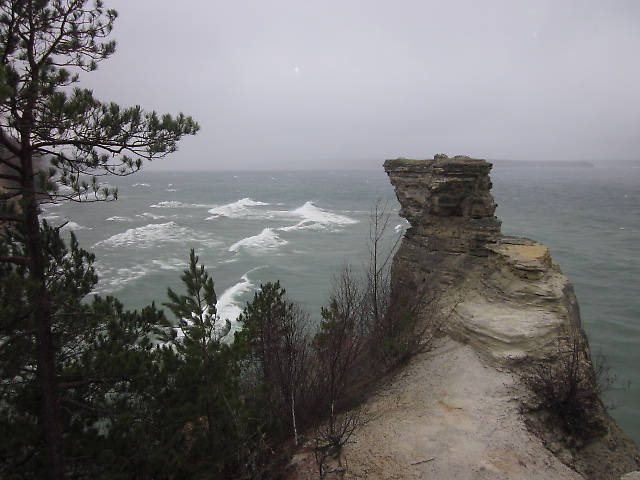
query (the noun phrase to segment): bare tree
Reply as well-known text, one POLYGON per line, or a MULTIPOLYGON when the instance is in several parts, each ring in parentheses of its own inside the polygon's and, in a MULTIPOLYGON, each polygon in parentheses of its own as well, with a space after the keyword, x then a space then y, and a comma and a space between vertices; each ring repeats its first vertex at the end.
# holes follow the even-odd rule
POLYGON ((245 345, 248 350, 249 363, 246 367, 259 375, 258 381, 264 383, 268 390, 274 394, 277 405, 272 407, 288 412, 295 444, 298 445, 298 419, 296 414, 300 400, 304 398, 309 381, 309 316, 296 304, 287 299, 285 290, 281 288, 279 282, 263 284, 238 319, 243 325, 243 330, 236 335, 236 343, 245 345))
POLYGON ((595 370, 590 357, 586 336, 579 326, 569 326, 556 340, 555 348, 525 373, 522 378, 525 384, 534 395, 535 405, 527 409, 531 411, 547 410, 567 433, 586 440, 601 433, 603 428, 598 414, 603 408, 600 398, 602 384, 608 384, 597 377, 605 373, 605 369, 595 370))

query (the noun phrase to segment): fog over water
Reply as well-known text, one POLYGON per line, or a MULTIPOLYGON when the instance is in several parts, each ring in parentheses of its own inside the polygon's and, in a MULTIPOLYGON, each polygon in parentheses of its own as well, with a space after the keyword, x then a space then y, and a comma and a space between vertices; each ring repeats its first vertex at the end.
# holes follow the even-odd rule
POLYGON ((183 111, 197 118, 202 128, 199 136, 182 141, 179 153, 150 165, 149 169, 242 169, 354 167, 370 166, 389 156, 426 157, 438 152, 461 153, 492 159, 636 159, 640 157, 640 61, 640 2, 629 0, 606 2, 591 0, 482 1, 458 0, 447 2, 408 0, 395 2, 336 0, 302 2, 289 0, 223 2, 195 0, 180 3, 145 0, 105 0, 120 13, 113 36, 118 40, 117 53, 94 73, 82 75, 82 84, 93 88, 99 98, 171 112, 183 111))

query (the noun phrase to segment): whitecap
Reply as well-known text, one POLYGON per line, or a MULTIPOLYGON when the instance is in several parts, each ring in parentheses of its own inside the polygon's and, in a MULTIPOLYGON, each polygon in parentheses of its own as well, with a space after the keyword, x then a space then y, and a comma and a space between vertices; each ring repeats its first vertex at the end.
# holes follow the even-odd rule
POLYGON ((241 281, 225 290, 218 298, 216 306, 217 314, 220 319, 224 320, 228 319, 231 323, 231 330, 226 338, 232 341, 234 332, 242 329, 242 325, 237 320, 242 311, 240 299, 249 292, 257 290, 257 287, 249 280, 249 275, 253 272, 266 267, 262 266, 250 270, 241 277, 241 281))
POLYGON ((179 190, 172 188, 167 188, 166 191, 169 192, 176 192, 179 190))
POLYGON ((241 281, 226 289, 219 297, 216 305, 217 315, 223 320, 228 320, 232 322, 232 326, 237 325, 237 319, 242 311, 239 302, 239 297, 255 289, 255 285, 250 281, 247 273, 241 277, 241 281))
POLYGON ((208 208, 212 205, 202 204, 189 204, 178 201, 162 201, 158 203, 151 205, 150 208, 208 208))
POLYGON ((403 219, 403 223, 401 223, 395 226, 394 229, 396 233, 402 233, 406 231, 410 226, 410 223, 405 219, 403 219))
POLYGON ((129 246, 134 246, 138 248, 147 248, 152 247, 159 243, 183 243, 186 241, 193 240, 208 245, 212 245, 218 243, 210 239, 187 228, 170 221, 171 222, 157 224, 155 223, 139 227, 126 230, 126 231, 112 236, 95 244, 94 246, 116 247, 129 246))
POLYGON ((268 205, 268 203, 257 201, 250 198, 243 198, 235 202, 215 207, 210 209, 209 212, 212 216, 206 219, 213 219, 221 216, 231 218, 239 218, 254 215, 258 215, 259 213, 249 207, 264 206, 268 205))
POLYGON ((292 226, 282 227, 278 228, 278 230, 287 232, 291 231, 308 230, 324 230, 326 227, 326 225, 308 220, 304 220, 292 226))
POLYGON ((149 218, 153 220, 165 219, 168 217, 161 215, 156 215, 149 212, 145 212, 141 214, 136 214, 136 217, 145 218, 149 218))
POLYGON ((267 252, 278 248, 288 243, 286 240, 280 239, 277 233, 272 228, 265 228, 260 234, 242 239, 229 247, 228 251, 233 252, 237 252, 242 248, 247 250, 250 252, 267 252))
POLYGON ((170 258, 168 259, 156 259, 152 260, 152 264, 156 266, 161 270, 168 270, 172 271, 179 270, 185 267, 186 265, 185 261, 175 258, 170 258))
POLYGON ((133 221, 133 219, 129 217, 117 216, 112 216, 107 218, 106 217, 105 221, 118 222, 129 222, 133 221))
POLYGON ((145 276, 152 271, 149 267, 141 264, 130 267, 125 267, 114 269, 106 266, 99 261, 94 264, 100 280, 93 293, 98 294, 108 294, 120 290, 124 285, 137 280, 145 276))
POLYGON ((315 206, 310 200, 300 207, 287 213, 292 216, 302 217, 302 220, 293 226, 282 227, 278 230, 286 231, 303 230, 318 230, 332 227, 334 228, 357 223, 358 221, 347 216, 334 213, 315 206))
POLYGON ((72 221, 68 221, 65 225, 62 226, 61 231, 72 231, 88 229, 93 229, 90 227, 86 227, 78 224, 78 223, 72 221))
POLYGON ((158 203, 151 205, 150 208, 189 208, 193 205, 182 203, 184 202, 176 201, 162 201, 158 203))
POLYGON ((147 183, 136 183, 131 186, 133 187, 150 187, 151 185, 147 183))

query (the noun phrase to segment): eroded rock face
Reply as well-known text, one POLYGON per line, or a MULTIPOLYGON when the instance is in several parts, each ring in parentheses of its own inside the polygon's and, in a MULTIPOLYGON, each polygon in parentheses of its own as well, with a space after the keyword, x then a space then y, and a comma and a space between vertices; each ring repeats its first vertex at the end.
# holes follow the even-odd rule
POLYGON ((492 185, 489 175, 492 165, 484 160, 460 156, 450 158, 437 154, 433 160, 413 160, 403 159, 387 160, 384 165, 402 208, 400 212, 411 224, 394 259, 393 271, 394 287, 403 290, 420 290, 437 296, 444 307, 444 327, 456 339, 471 343, 480 351, 498 360, 520 360, 527 357, 542 357, 552 348, 560 330, 566 326, 580 326, 579 310, 571 284, 552 260, 547 247, 528 239, 503 236, 500 231, 501 222, 494 214, 496 205, 490 191, 492 185))

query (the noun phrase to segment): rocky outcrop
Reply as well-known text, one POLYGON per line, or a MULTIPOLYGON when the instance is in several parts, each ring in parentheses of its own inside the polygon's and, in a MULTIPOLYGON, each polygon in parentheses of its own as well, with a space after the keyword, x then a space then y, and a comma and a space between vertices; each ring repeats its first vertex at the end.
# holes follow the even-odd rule
POLYGON ((396 288, 404 289, 419 286, 441 299, 443 305, 451 307, 443 326, 453 338, 472 344, 480 351, 498 360, 521 360, 528 357, 542 357, 554 344, 559 330, 568 326, 580 326, 580 316, 573 288, 560 269, 552 260, 547 247, 529 239, 502 236, 500 229, 501 223, 494 214, 496 205, 490 191, 492 185, 489 176, 492 165, 484 160, 460 156, 451 158, 437 154, 433 160, 387 160, 384 165, 401 205, 400 215, 406 218, 411 224, 395 258, 392 275, 396 288))
MULTIPOLYGON (((435 155, 434 159, 424 160, 395 159, 386 161, 384 167, 390 178, 401 206, 400 214, 411 223, 395 257, 392 269, 393 288, 397 291, 416 291, 438 300, 441 329, 453 340, 468 345, 499 372, 506 367, 516 378, 531 365, 555 361, 560 348, 569 347, 567 332, 586 338, 582 330, 578 305, 572 286, 552 259, 547 247, 532 240, 501 235, 501 222, 494 216, 496 205, 490 193, 491 185, 489 175, 492 165, 484 160, 460 156, 435 155)), ((597 425, 597 432, 584 438, 568 437, 554 424, 553 417, 533 416, 527 420, 543 442, 561 461, 589 479, 618 479, 621 474, 637 469, 640 464, 640 452, 598 402, 591 411, 589 425, 597 425)), ((593 373, 588 344, 585 340, 573 345, 580 345, 580 357, 588 376, 593 373)), ((477 395, 477 403, 489 393, 472 387, 466 395, 477 395)), ((516 381, 513 392, 523 386, 516 381)), ((512 478, 525 478, 523 471, 512 478)), ((434 316, 433 309, 424 314, 434 316)), ((527 395, 525 390, 517 395, 527 395)))
MULTIPOLYGON (((597 433, 579 437, 558 426, 554 413, 544 409, 526 413, 522 406, 533 398, 527 383, 521 380, 534 365, 553 366, 556 361, 549 353, 557 353, 567 330, 580 334, 579 356, 586 372, 593 372, 588 347, 581 330, 579 309, 572 286, 553 261, 547 247, 529 239, 503 236, 495 213, 496 205, 491 194, 490 163, 469 157, 436 155, 432 160, 394 159, 384 163, 401 205, 400 214, 411 223, 394 258, 392 272, 394 299, 422 300, 424 321, 440 326, 444 334, 435 338, 430 350, 416 355, 405 369, 389 377, 362 407, 370 420, 356 431, 328 478, 504 480, 616 480, 640 467, 640 453, 634 443, 621 431, 596 398, 585 423, 597 433)), ((296 480, 316 477, 311 443, 293 459, 291 478, 296 480)))

